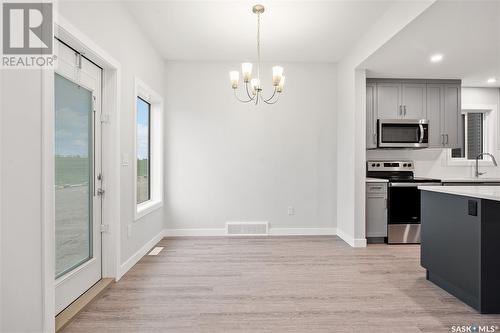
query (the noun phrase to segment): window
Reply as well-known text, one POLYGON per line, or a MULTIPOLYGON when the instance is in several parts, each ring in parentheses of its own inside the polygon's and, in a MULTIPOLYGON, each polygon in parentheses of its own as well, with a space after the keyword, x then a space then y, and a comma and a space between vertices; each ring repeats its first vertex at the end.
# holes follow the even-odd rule
POLYGON ((163 202, 163 129, 162 121, 163 111, 163 100, 160 95, 155 92, 140 80, 136 78, 135 101, 135 153, 136 159, 134 164, 135 176, 135 201, 137 206, 136 211, 136 220, 162 206, 163 202))
MULTIPOLYGON (((497 145, 497 124, 498 118, 496 105, 491 105, 476 104, 472 105, 464 105, 462 109, 461 126, 463 135, 461 145, 464 148, 448 149, 447 158, 447 166, 466 166, 475 163, 475 159, 479 154, 487 152, 492 153, 496 153, 497 145)), ((492 164, 491 159, 487 157, 478 159, 481 165, 487 166, 492 164)))
POLYGON ((150 174, 150 161, 151 147, 150 126, 151 104, 147 102, 140 97, 137 97, 137 155, 137 199, 137 204, 140 204, 146 201, 150 200, 151 179, 150 174))
POLYGON ((476 112, 470 111, 462 114, 462 124, 461 122, 463 136, 462 139, 462 148, 452 149, 452 158, 465 158, 473 161, 478 155, 484 152, 484 145, 485 139, 484 130, 485 126, 484 125, 485 118, 483 112, 476 112))

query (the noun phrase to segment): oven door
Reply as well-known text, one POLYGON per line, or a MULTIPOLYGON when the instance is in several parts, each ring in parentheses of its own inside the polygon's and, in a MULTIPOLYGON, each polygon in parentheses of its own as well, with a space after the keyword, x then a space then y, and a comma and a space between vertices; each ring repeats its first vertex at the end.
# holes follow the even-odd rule
POLYGON ((386 120, 378 119, 378 147, 385 148, 424 148, 428 147, 428 127, 429 125, 427 120, 403 120, 399 119, 391 120, 386 120))
POLYGON ((421 204, 421 198, 418 186, 424 185, 435 186, 440 186, 440 183, 398 183, 394 182, 389 184, 388 197, 388 244, 420 243, 420 232, 421 214, 420 210, 421 204))

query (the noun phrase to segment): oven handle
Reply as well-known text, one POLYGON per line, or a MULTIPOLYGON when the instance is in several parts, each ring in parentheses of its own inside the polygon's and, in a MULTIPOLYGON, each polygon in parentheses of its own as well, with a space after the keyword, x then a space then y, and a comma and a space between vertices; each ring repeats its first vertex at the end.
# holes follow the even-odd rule
POLYGON ((392 183, 393 182, 389 183, 389 187, 409 187, 428 186, 440 186, 443 184, 439 183, 410 183, 404 182, 398 183, 396 182, 392 183))
POLYGON ((419 143, 423 143, 424 135, 424 128, 422 124, 419 124, 420 132, 420 136, 419 143))

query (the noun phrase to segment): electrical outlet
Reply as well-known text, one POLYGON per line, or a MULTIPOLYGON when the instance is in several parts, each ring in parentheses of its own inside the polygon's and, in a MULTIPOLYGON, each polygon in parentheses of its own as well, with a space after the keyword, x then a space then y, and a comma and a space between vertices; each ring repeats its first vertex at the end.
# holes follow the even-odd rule
POLYGON ((288 206, 287 210, 287 214, 290 216, 295 215, 295 211, 293 206, 288 206))
POLYGON ((132 225, 130 224, 128 224, 127 229, 127 236, 129 239, 132 235, 132 225))

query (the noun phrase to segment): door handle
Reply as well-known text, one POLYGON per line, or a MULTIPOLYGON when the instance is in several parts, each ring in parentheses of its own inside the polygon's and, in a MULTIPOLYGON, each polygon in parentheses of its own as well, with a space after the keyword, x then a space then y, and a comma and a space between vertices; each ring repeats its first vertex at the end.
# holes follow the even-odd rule
POLYGON ((424 128, 422 124, 419 124, 420 132, 419 144, 420 143, 422 143, 424 138, 424 128))

